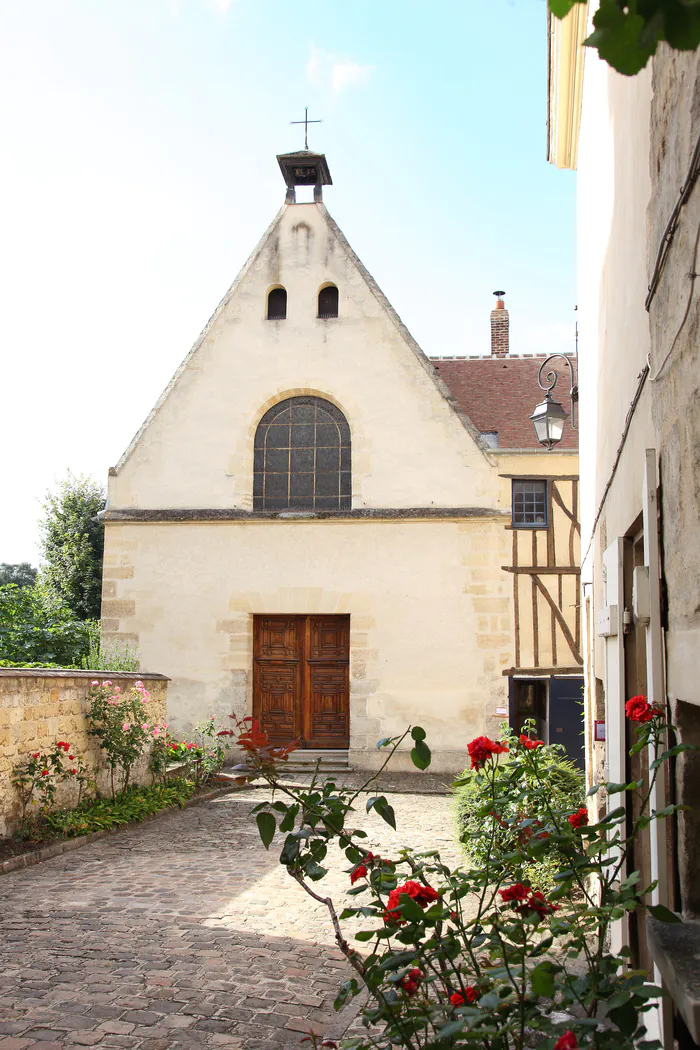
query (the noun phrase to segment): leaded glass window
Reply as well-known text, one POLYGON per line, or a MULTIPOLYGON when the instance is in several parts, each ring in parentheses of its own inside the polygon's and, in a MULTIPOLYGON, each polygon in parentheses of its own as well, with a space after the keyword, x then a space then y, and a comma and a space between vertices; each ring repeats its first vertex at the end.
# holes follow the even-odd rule
POLYGON ((254 453, 254 510, 313 509, 349 509, 351 505, 351 447, 349 426, 342 412, 328 401, 313 396, 300 396, 283 400, 266 412, 256 430, 254 453))
POLYGON ((523 528, 546 528, 548 524, 547 491, 547 480, 513 480, 512 491, 512 526, 523 528))

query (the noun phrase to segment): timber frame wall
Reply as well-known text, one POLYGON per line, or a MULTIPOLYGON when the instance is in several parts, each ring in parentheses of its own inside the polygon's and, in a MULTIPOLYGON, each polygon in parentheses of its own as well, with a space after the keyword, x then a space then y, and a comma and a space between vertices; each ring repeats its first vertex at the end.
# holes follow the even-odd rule
MULTIPOLYGON (((512 563, 501 567, 513 576, 514 644, 515 665, 502 672, 506 675, 582 674, 580 571, 579 479, 576 475, 528 475, 526 479, 547 481, 548 523, 546 528, 505 526, 512 532, 512 563)), ((500 475, 504 477, 525 480, 525 476, 500 475)))

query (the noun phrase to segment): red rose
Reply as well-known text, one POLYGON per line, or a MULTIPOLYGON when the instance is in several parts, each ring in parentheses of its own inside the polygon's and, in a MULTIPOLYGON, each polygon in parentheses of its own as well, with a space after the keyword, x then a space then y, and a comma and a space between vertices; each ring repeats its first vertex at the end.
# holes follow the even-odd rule
POLYGON ((71 772, 72 774, 77 775, 78 771, 75 767, 74 769, 71 770, 71 772))
POLYGON ((499 743, 491 740, 485 736, 481 736, 476 738, 469 743, 467 748, 471 761, 471 769, 481 769, 492 755, 508 752, 508 748, 499 743))
POLYGON ((533 750, 541 746, 544 746, 544 741, 537 739, 530 739, 526 734, 521 734, 519 739, 521 744, 528 750, 533 750))
POLYGON ((405 921, 397 910, 400 904, 400 896, 405 893, 423 908, 440 898, 437 892, 429 886, 410 880, 404 884, 392 890, 388 899, 384 915, 384 921, 390 923, 401 923, 405 921))
POLYGON ((586 807, 582 805, 576 813, 569 816, 568 821, 573 829, 577 829, 588 824, 588 811, 586 807))
POLYGON ((558 910, 559 907, 547 901, 541 891, 536 891, 530 895, 527 901, 520 906, 519 910, 524 911, 529 910, 536 913, 541 918, 558 910))
POLYGON ((625 712, 628 719, 641 723, 645 723, 651 720, 655 715, 660 713, 660 711, 648 703, 646 699, 643 695, 638 695, 628 700, 625 706, 625 712))
POLYGON ((556 1042, 554 1045, 554 1050, 578 1050, 578 1046, 575 1034, 571 1030, 567 1030, 556 1042))
POLYGON ((36 760, 37 759, 40 757, 40 752, 38 752, 32 754, 32 758, 36 760))
POLYGON ((44 769, 41 773, 42 776, 48 776, 49 774, 49 773, 48 769, 44 769))
POLYGON ((68 758, 72 761, 73 759, 74 761, 74 756, 69 754, 68 758))
POLYGON ((400 987, 406 992, 409 997, 413 995, 418 989, 418 985, 425 975, 417 967, 407 972, 409 973, 403 977, 399 983, 400 987))
POLYGON ((517 883, 505 889, 498 891, 504 903, 520 901, 525 900, 530 892, 530 888, 521 883, 517 883))
POLYGON ((350 875, 351 884, 354 885, 359 879, 368 877, 368 870, 364 864, 360 863, 353 870, 350 875))
POLYGON ((457 992, 450 995, 449 1000, 453 1006, 459 1006, 466 1005, 466 1003, 473 1003, 479 998, 479 994, 476 988, 472 986, 468 986, 464 989, 464 993, 457 992))

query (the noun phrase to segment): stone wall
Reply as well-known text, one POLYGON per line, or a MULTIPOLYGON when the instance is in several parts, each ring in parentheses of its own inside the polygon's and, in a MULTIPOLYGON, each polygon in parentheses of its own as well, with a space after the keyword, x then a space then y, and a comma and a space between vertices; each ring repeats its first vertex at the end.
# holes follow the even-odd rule
MULTIPOLYGON (((15 831, 20 813, 19 799, 10 781, 13 767, 29 754, 50 749, 57 739, 67 740, 88 765, 97 771, 98 786, 104 791, 108 790, 107 776, 101 751, 96 740, 87 733, 86 712, 86 695, 92 681, 110 681, 126 692, 137 679, 143 681, 150 694, 148 710, 149 721, 164 721, 166 717, 166 697, 168 680, 164 675, 139 673, 113 673, 89 671, 0 668, 0 837, 15 831)), ((75 789, 66 783, 60 787, 57 801, 60 806, 69 806, 75 802, 75 789)), ((131 779, 139 783, 148 782, 147 761, 144 757, 131 779)))
MULTIPOLYGON (((700 316, 697 276, 700 265, 700 186, 696 183, 681 211, 668 256, 650 307, 651 357, 651 402, 659 452, 663 560, 667 602, 666 646, 668 694, 673 706, 673 718, 684 742, 700 744, 700 678, 697 671, 700 642, 700 468, 700 316)), ((648 271, 651 278, 659 245, 685 179, 700 130, 700 52, 679 53, 662 44, 654 60, 650 142, 650 163, 653 185, 647 216, 649 227, 648 271)), ((677 768, 677 800, 689 808, 678 815, 678 857, 682 908, 688 918, 700 914, 700 887, 697 876, 700 865, 700 819, 697 802, 700 785, 700 757, 692 752, 679 757, 677 768)))

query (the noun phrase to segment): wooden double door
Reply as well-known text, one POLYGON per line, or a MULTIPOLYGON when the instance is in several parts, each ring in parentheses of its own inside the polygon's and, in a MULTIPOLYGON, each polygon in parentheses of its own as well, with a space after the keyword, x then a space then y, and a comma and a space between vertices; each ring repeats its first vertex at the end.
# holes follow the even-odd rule
POLYGON ((349 747, 349 615, 255 615, 254 623, 253 715, 267 732, 272 744, 284 744, 298 739, 303 747, 343 749, 349 747))

